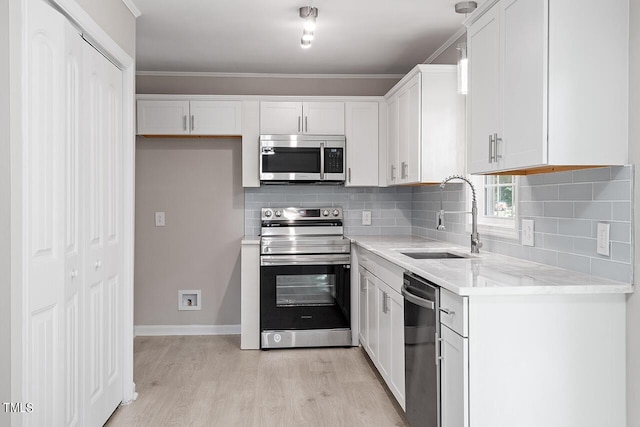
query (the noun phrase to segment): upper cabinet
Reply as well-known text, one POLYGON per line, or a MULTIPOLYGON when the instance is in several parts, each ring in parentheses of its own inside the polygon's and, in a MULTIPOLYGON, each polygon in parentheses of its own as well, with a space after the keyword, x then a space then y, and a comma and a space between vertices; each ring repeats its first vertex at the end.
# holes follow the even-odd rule
POLYGON ((587 166, 626 164, 628 154, 628 0, 615 0, 604 2, 591 0, 581 5, 580 14, 576 15, 575 5, 555 0, 502 0, 486 2, 471 18, 467 34, 469 65, 469 93, 467 101, 468 137, 468 172, 473 173, 529 173, 587 166))
POLYGON ((364 101, 360 102, 345 102, 346 129, 345 130, 347 154, 346 158, 347 168, 347 174, 345 186, 378 186, 378 153, 379 135, 378 131, 379 125, 379 103, 375 101, 364 101))
POLYGON ((464 110, 464 98, 456 93, 456 67, 448 65, 418 65, 387 93, 387 134, 386 171, 380 171, 380 180, 390 185, 439 182, 448 175, 464 173, 464 143, 465 139, 464 110))
POLYGON ((297 102, 269 101, 260 103, 260 133, 278 135, 302 134, 321 135, 345 135, 345 102, 331 102, 327 101, 309 102, 297 102))
POLYGON ((197 135, 201 136, 208 135, 242 135, 241 115, 242 117, 242 101, 205 100, 201 101, 175 100, 137 100, 137 134, 142 135, 197 135))

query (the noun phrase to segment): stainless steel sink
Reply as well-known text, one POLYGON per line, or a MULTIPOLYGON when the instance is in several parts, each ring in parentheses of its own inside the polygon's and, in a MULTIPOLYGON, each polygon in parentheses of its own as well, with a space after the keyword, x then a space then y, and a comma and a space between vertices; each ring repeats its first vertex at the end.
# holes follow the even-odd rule
POLYGON ((467 258, 467 256, 450 252, 437 252, 433 251, 425 252, 419 252, 401 252, 401 254, 405 255, 414 259, 440 259, 461 258, 467 258))

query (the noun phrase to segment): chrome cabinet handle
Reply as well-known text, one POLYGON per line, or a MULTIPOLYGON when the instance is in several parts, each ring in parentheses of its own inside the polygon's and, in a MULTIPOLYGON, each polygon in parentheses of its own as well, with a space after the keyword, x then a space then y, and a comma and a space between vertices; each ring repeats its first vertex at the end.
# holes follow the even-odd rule
POLYGON ((308 132, 308 116, 305 116, 305 132, 308 132))
POLYGON ((324 175, 325 175, 324 171, 325 167, 325 157, 324 159, 325 153, 325 143, 321 141, 320 146, 320 180, 324 180, 324 175))
POLYGON ((96 260, 95 264, 95 268, 96 270, 100 269, 102 265, 101 260, 96 260))
POLYGON ((438 366, 440 362, 439 362, 442 358, 440 355, 440 353, 439 349, 440 345, 439 344, 442 340, 443 339, 439 338, 439 335, 436 331, 435 336, 435 346, 434 344, 435 350, 435 365, 438 366))
POLYGON ((298 116, 298 125, 297 130, 298 128, 298 133, 302 132, 301 131, 301 116, 298 116))
POLYGON ((443 313, 447 315, 455 315, 455 311, 451 310, 447 308, 442 308, 442 307, 438 310, 443 313))
POLYGON ((489 151, 488 149, 489 156, 488 161, 489 163, 493 163, 493 135, 491 134, 489 134, 489 151))
POLYGON ((501 142, 502 142, 502 138, 499 138, 497 133, 495 133, 494 136, 494 161, 496 161, 496 162, 500 159, 502 159, 502 155, 499 155, 498 152, 498 143, 501 142))
POLYGON ((184 115, 183 118, 183 130, 186 131, 187 131, 187 115, 184 115))
POLYGON ((382 304, 382 311, 383 313, 387 313, 387 301, 386 297, 387 297, 386 293, 383 292, 383 294, 382 299, 383 297, 382 304))
POLYGON ((349 166, 348 171, 348 182, 351 183, 351 169, 349 166))
POLYGON ((408 172, 406 171, 408 168, 408 163, 406 162, 402 162, 401 165, 401 179, 404 179, 408 177, 408 172))
POLYGON ((391 180, 394 181, 395 181, 395 165, 391 165, 391 180))
POLYGON ((193 115, 191 115, 191 130, 195 130, 195 116, 193 115))

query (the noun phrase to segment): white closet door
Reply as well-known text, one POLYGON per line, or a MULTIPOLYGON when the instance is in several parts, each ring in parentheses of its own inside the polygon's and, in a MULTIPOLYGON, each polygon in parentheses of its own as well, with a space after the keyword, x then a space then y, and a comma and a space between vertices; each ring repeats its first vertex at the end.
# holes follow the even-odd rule
POLYGON ((25 130, 23 152, 23 257, 24 261, 23 276, 23 329, 24 351, 23 402, 32 402, 36 410, 22 419, 25 426, 64 425, 64 411, 62 387, 63 371, 61 367, 64 344, 65 235, 64 155, 65 151, 64 132, 64 59, 65 19, 41 1, 25 1, 27 28, 25 66, 26 73, 24 107, 25 130))
POLYGON ((82 123, 86 123, 84 143, 83 174, 85 186, 83 190, 85 228, 84 245, 86 278, 85 283, 85 384, 85 398, 86 426, 102 425, 119 404, 122 394, 120 331, 122 290, 121 285, 122 257, 121 243, 122 221, 122 143, 121 110, 122 84, 120 71, 89 45, 83 44, 85 118, 82 123))
POLYGON ((64 320, 64 353, 63 366, 64 388, 64 426, 82 425, 81 376, 81 362, 83 354, 80 346, 84 332, 82 318, 82 283, 84 279, 81 245, 82 233, 80 203, 80 191, 81 175, 80 166, 82 102, 82 52, 84 43, 77 31, 67 24, 65 34, 65 46, 66 50, 65 63, 65 130, 64 153, 64 227, 65 272, 64 276, 65 284, 64 297, 65 303, 64 320))

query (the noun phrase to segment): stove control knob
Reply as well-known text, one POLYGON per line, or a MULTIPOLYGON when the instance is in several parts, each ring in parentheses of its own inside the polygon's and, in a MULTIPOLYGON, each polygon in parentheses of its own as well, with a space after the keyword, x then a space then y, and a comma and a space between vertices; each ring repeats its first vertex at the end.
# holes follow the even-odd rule
POLYGON ((338 216, 340 212, 338 211, 340 210, 334 209, 332 212, 333 216, 336 217, 338 216))
POLYGON ((275 216, 277 217, 281 217, 282 213, 282 211, 278 210, 275 211, 275 216))
POLYGON ((325 216, 329 216, 329 210, 326 209, 322 211, 322 215, 325 216))
POLYGON ((266 210, 264 213, 264 215, 265 217, 270 218, 272 215, 272 211, 270 210, 266 210))

